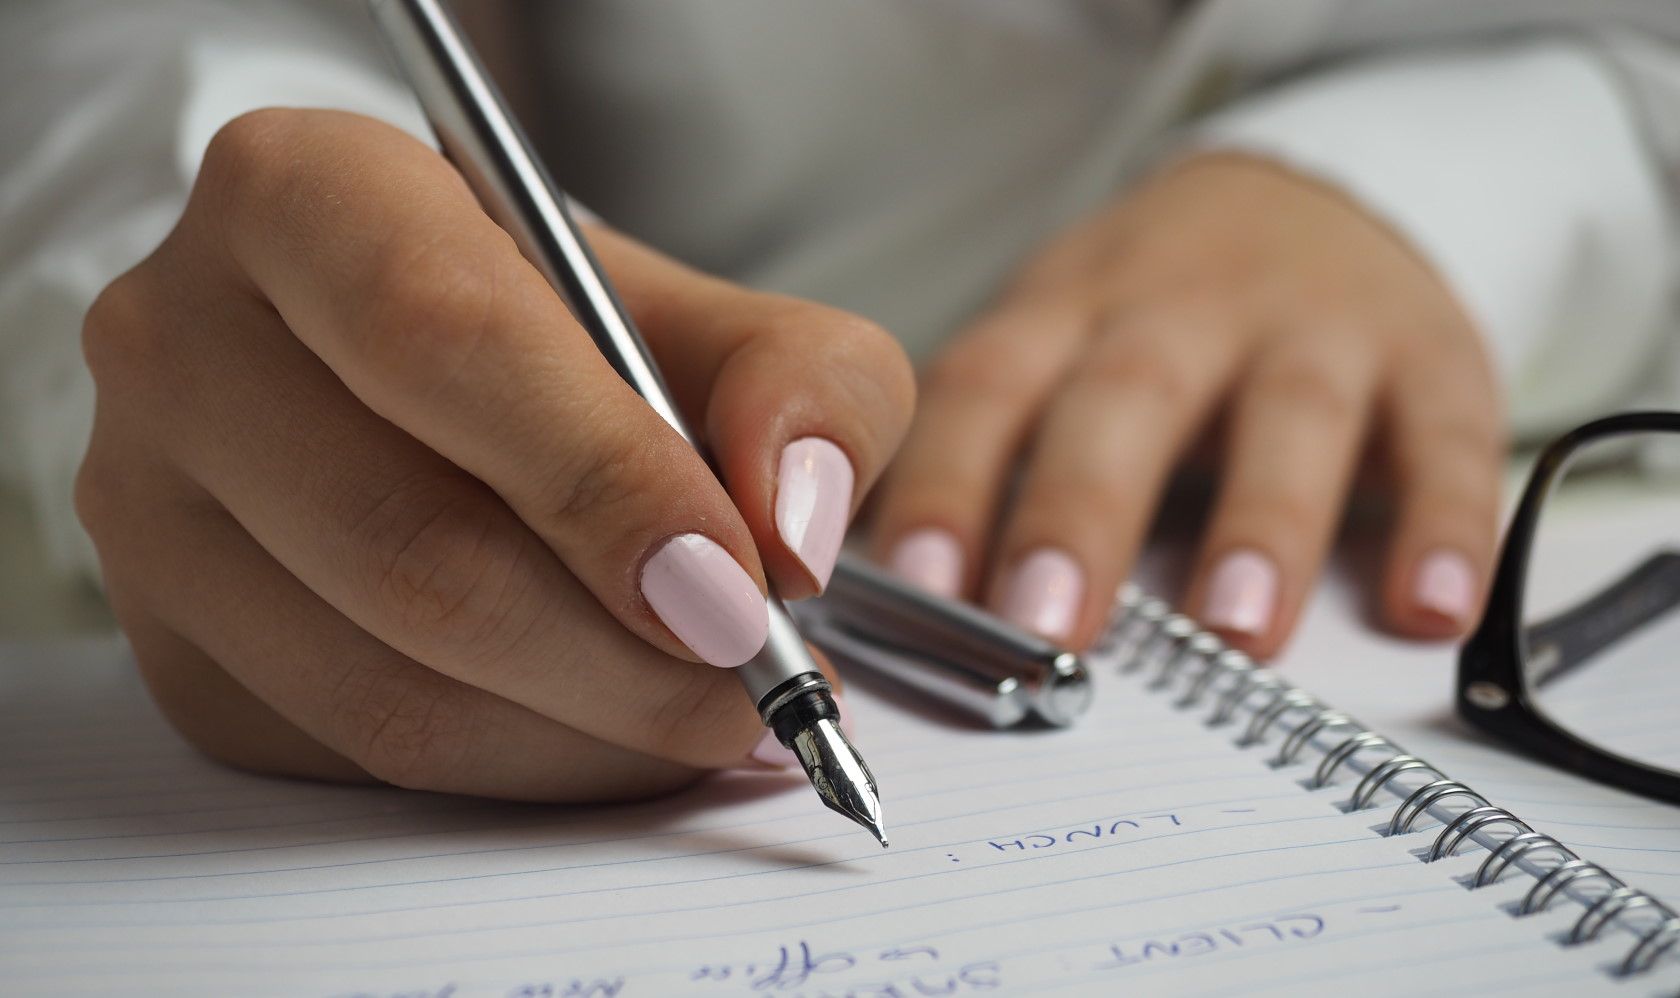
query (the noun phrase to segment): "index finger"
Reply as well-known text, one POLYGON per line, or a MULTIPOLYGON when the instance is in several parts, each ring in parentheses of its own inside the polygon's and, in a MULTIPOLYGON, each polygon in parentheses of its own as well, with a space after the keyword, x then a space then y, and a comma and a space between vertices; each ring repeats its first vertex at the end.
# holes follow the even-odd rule
POLYGON ((193 217, 212 226, 256 295, 272 304, 293 332, 364 404, 496 491, 621 623, 659 648, 726 667, 742 664, 762 647, 767 626, 763 574, 749 531, 718 480, 686 442, 622 381, 546 282, 478 205, 460 179, 438 155, 394 128, 358 116, 331 112, 267 111, 248 115, 224 128, 205 159, 206 193, 193 217))
POLYGON ((833 568, 847 524, 903 437, 914 403, 915 389, 908 359, 891 335, 871 322, 827 306, 745 288, 697 272, 609 230, 591 231, 592 244, 615 277, 624 299, 663 366, 671 389, 703 433, 717 468, 756 541, 760 557, 783 598, 800 598, 821 591, 833 568))

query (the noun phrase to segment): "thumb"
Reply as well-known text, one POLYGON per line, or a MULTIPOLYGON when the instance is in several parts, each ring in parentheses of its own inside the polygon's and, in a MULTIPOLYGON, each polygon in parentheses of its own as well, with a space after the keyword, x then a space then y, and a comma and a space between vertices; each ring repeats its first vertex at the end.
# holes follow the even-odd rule
POLYGON ((756 542, 766 572, 785 598, 813 596, 826 585, 850 519, 904 437, 916 393, 910 363, 898 343, 877 325, 847 312, 783 296, 757 292, 699 273, 613 232, 598 228, 591 231, 593 243, 662 368, 679 405, 703 433, 720 476, 756 542))

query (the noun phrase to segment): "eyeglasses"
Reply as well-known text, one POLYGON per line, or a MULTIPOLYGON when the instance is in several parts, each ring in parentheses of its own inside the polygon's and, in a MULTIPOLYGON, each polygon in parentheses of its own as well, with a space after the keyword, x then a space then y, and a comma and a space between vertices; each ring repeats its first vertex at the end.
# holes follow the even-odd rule
POLYGON ((1599 419, 1571 431, 1545 448, 1530 476, 1504 542, 1486 613, 1459 656, 1457 710, 1469 723, 1540 760, 1604 784, 1680 804, 1680 412, 1636 412, 1599 419))

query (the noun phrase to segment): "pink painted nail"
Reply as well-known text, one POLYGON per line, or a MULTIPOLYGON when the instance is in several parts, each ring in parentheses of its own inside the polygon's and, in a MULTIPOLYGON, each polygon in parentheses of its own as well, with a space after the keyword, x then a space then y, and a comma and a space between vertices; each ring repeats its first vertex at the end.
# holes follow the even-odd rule
POLYGON ((1460 623, 1467 621, 1473 613, 1476 586, 1474 573, 1467 559, 1457 552, 1447 549, 1439 549, 1431 552, 1421 559, 1415 571, 1413 593, 1415 600, 1420 607, 1460 623))
POLYGON ((1205 626, 1248 635, 1263 634, 1270 625, 1278 595, 1278 572, 1272 561, 1256 551, 1243 549, 1227 554, 1211 575, 1203 622, 1205 626))
POLYGON ((1017 566, 1007 585, 1000 608, 1001 615, 1022 627, 1053 639, 1066 639, 1076 626, 1084 589, 1084 576, 1078 562, 1064 552, 1053 548, 1042 548, 1029 553, 1017 566))
POLYGON ((835 564, 849 520, 854 480, 853 468, 843 451, 829 440, 808 436, 788 444, 783 450, 780 462, 776 503, 776 522, 781 538, 797 556, 816 581, 819 590, 826 586, 835 564))
POLYGON ((888 568, 901 578, 939 596, 955 598, 960 594, 962 583, 962 549, 955 536, 943 529, 925 528, 910 532, 900 539, 889 557, 888 568))
POLYGON ((702 660, 717 667, 732 668, 741 665, 757 653, 766 641, 768 628, 768 606, 752 579, 725 549, 704 535, 692 533, 671 537, 648 559, 641 572, 641 591, 651 607, 670 630, 702 660))

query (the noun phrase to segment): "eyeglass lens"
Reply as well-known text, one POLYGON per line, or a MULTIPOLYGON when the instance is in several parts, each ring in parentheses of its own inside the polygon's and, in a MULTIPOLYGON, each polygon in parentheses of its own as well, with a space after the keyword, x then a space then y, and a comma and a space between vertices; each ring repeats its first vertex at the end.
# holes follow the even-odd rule
POLYGON ((1680 770, 1680 514, 1680 433, 1626 433, 1585 443, 1571 457, 1541 509, 1523 589, 1521 646, 1529 694, 1539 712, 1578 738, 1626 758, 1674 771, 1680 770))

